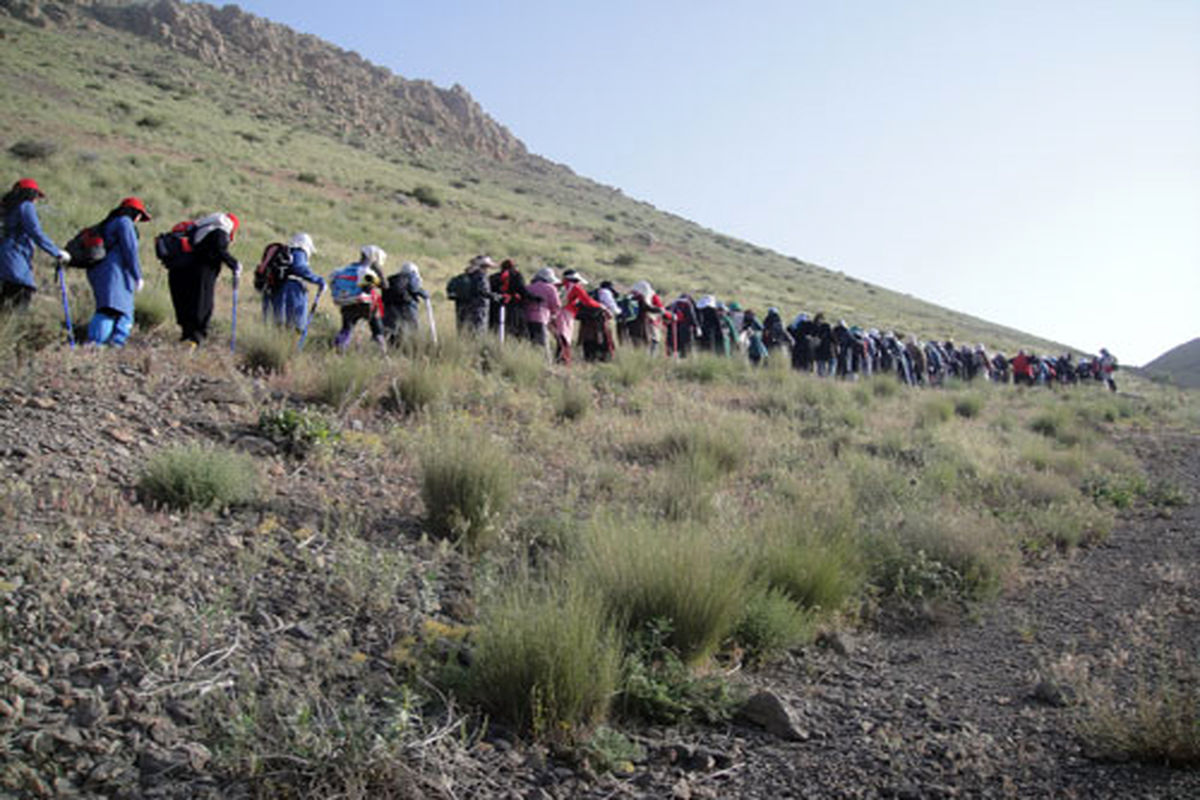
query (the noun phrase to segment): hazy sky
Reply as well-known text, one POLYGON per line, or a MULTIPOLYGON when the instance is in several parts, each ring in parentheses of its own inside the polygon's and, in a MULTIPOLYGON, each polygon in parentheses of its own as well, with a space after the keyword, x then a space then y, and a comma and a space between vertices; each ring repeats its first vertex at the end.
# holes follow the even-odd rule
POLYGON ((462 86, 533 151, 632 196, 707 226, 899 291, 1093 352, 1106 345, 1125 363, 1138 364, 1200 334, 1200 2, 1196 0, 832 0, 716 1, 422 0, 418 2, 242 0, 242 8, 332 41, 406 77, 462 86))

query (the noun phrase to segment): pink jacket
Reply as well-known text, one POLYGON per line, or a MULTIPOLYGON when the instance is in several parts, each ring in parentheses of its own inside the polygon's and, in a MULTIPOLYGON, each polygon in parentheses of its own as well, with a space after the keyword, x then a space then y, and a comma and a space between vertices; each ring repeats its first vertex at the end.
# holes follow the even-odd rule
POLYGON ((533 281, 526 286, 528 293, 542 300, 542 302, 525 302, 525 317, 528 322, 546 324, 550 323, 551 319, 556 318, 561 308, 561 301, 557 289, 554 285, 544 281, 533 281))

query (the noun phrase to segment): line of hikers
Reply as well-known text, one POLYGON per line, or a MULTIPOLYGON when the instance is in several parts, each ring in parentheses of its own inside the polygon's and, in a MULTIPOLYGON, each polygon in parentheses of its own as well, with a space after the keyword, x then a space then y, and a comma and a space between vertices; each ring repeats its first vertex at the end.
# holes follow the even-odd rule
MULTIPOLYGON (((682 358, 697 350, 728 356, 742 351, 755 366, 786 354, 794 369, 845 378, 891 372, 908 385, 938 385, 947 378, 977 379, 1033 385, 1102 379, 1114 392, 1117 361, 1104 347, 1095 359, 1033 355, 1021 350, 1013 359, 987 349, 919 339, 799 313, 786 326, 778 309, 771 306, 762 319, 736 302, 721 303, 712 295, 681 294, 668 305, 644 279, 622 293, 607 279, 589 292, 589 281, 575 269, 565 269, 560 280, 552 266, 539 269, 528 283, 512 259, 500 263, 480 254, 446 284, 446 296, 454 301, 459 332, 525 339, 548 350, 553 342, 555 360, 570 365, 577 344, 588 361, 608 361, 619 343, 682 358)), ((71 320, 62 266, 85 266, 97 309, 88 326, 89 343, 122 347, 133 329, 134 295, 144 287, 135 224, 152 218, 139 197, 124 197, 102 221, 79 232, 61 249, 41 230, 34 203, 45 196, 34 179, 22 178, 0 200, 4 227, 0 245, 0 307, 26 307, 36 289, 31 264, 35 244, 56 259, 68 330, 71 320)), ((425 301, 430 335, 436 340, 434 314, 417 265, 409 260, 391 277, 383 274, 388 254, 377 245, 362 246, 358 260, 333 272, 327 281, 311 269, 311 258, 316 252, 311 235, 298 232, 288 241, 268 244, 253 276, 265 319, 298 330, 302 348, 311 319, 326 287, 342 318, 334 343, 340 351, 349 347, 357 323, 364 320, 382 351, 418 331, 420 302, 425 301), (305 283, 318 287, 311 307, 305 283)), ((183 222, 155 237, 155 254, 168 270, 168 284, 182 340, 194 347, 208 337, 217 278, 223 264, 232 271, 234 292, 232 346, 236 331, 237 289, 243 265, 228 252, 241 224, 236 214, 225 212, 183 222)))

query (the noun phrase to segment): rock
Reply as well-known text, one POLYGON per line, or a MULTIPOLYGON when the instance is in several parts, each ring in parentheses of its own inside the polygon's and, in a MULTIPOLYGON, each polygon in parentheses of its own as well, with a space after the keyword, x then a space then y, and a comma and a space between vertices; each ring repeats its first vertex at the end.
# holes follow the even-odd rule
POLYGON ((240 450, 256 457, 270 457, 278 454, 278 446, 273 442, 264 438, 252 435, 246 435, 237 439, 234 444, 240 450))
POLYGON ((692 793, 691 785, 686 778, 681 778, 672 786, 671 793, 671 797, 675 800, 690 800, 692 793))
POLYGON ((761 727, 769 733, 779 738, 791 741, 807 741, 811 735, 801 724, 800 716, 775 693, 768 691, 760 691, 745 701, 735 714, 738 719, 761 727))
POLYGON ((106 431, 107 435, 116 442, 127 445, 132 444, 136 439, 136 435, 127 429, 123 428, 113 428, 106 431))
POLYGON ((844 631, 823 631, 817 636, 816 643, 831 650, 839 655, 846 656, 855 652, 858 647, 856 640, 848 633, 844 631))

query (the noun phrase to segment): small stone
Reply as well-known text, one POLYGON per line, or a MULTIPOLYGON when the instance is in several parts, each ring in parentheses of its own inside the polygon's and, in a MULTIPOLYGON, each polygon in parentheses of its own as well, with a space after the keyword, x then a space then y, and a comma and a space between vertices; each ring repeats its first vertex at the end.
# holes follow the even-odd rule
POLYGON ((1036 701, 1055 708, 1062 708, 1071 705, 1074 700, 1074 691, 1068 686, 1063 686, 1049 680, 1041 680, 1034 688, 1032 692, 1032 698, 1036 701))
POLYGON ((119 443, 128 445, 133 443, 136 439, 136 435, 132 432, 124 428, 112 428, 107 431, 108 436, 119 443))
POLYGON ((761 691, 746 700, 737 711, 737 717, 744 721, 757 725, 776 737, 793 741, 807 741, 811 735, 800 723, 800 716, 776 694, 769 691, 761 691))

